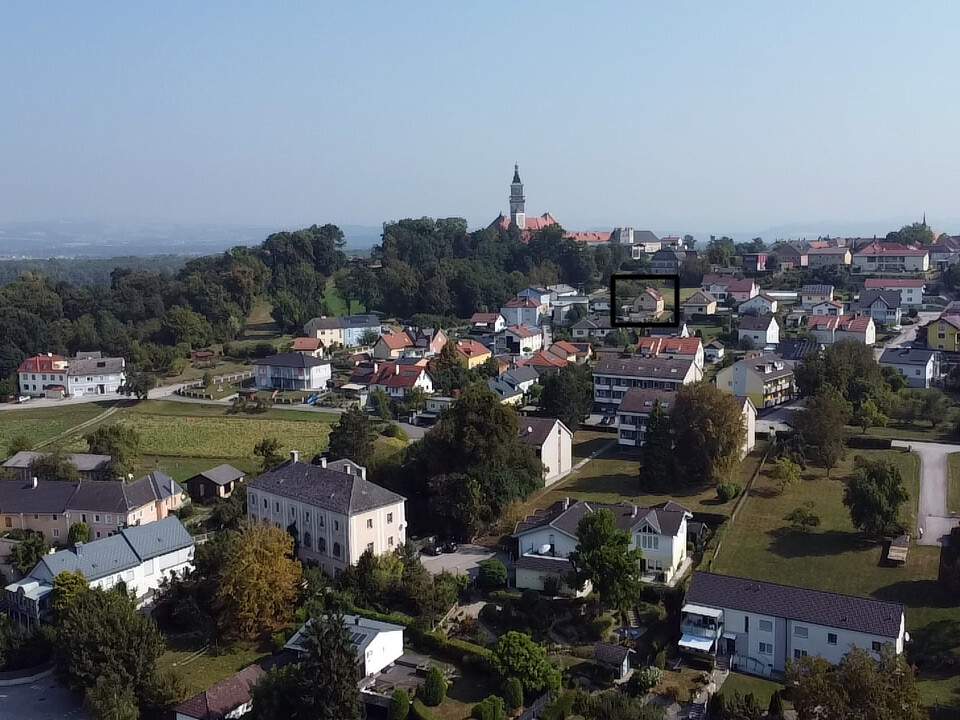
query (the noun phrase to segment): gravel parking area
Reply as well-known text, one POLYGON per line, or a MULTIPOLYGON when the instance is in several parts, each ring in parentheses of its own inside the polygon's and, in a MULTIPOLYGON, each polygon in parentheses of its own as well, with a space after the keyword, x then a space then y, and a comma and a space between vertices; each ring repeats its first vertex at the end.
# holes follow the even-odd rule
POLYGON ((507 558, 505 554, 477 545, 461 545, 456 553, 443 554, 436 556, 422 555, 421 560, 425 568, 432 574, 437 574, 445 570, 457 574, 468 574, 471 578, 476 577, 478 570, 478 564, 484 560, 497 557, 507 565, 507 558))

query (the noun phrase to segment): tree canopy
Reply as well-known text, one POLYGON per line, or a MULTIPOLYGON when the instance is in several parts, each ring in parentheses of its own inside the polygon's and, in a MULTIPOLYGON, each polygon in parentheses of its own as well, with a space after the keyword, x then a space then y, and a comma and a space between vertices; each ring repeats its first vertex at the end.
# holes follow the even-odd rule
POLYGON ((600 509, 584 516, 579 522, 577 532, 578 544, 568 558, 572 567, 571 584, 581 589, 588 581, 603 603, 617 609, 627 609, 639 597, 640 583, 640 562, 643 553, 638 549, 630 549, 631 539, 628 533, 618 528, 614 514, 609 509, 600 509))
POLYGON ((670 419, 675 446, 683 448, 683 453, 677 453, 676 461, 685 481, 689 483, 720 483, 726 480, 739 461, 746 433, 740 402, 733 396, 708 383, 702 382, 680 387, 670 413, 670 419))
POLYGON ((345 458, 366 467, 372 459, 375 435, 368 415, 358 408, 354 407, 344 412, 331 430, 329 438, 329 453, 335 459, 345 458))
POLYGON ((593 380, 591 368, 587 365, 569 364, 557 373, 549 376, 543 381, 543 388, 540 400, 540 407, 546 416, 559 418, 571 431, 576 431, 592 410, 593 402, 593 380))
POLYGON ((858 457, 855 475, 845 488, 843 502, 849 510, 854 525, 869 535, 880 536, 898 533, 902 528, 899 519, 901 505, 909 499, 899 469, 891 462, 884 460, 869 460, 858 457))

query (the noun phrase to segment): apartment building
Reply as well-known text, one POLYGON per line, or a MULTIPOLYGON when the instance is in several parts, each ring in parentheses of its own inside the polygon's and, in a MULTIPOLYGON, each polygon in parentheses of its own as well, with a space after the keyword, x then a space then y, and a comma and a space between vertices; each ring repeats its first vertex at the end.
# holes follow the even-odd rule
POLYGON ((677 390, 680 386, 702 380, 702 371, 693 359, 668 359, 656 357, 632 356, 623 357, 616 356, 599 358, 593 369, 594 393, 594 402, 605 410, 615 410, 628 390, 632 388, 647 388, 667 390, 677 390))
POLYGON ((32 397, 49 397, 60 398, 66 396, 115 395, 125 383, 125 362, 124 358, 104 357, 98 352, 81 352, 71 359, 52 354, 38 355, 24 360, 17 369, 20 393, 32 397))
POLYGON ((901 278, 866 278, 864 285, 864 290, 891 291, 896 291, 900 293, 900 302, 901 306, 908 309, 915 308, 919 309, 923 304, 923 295, 925 288, 925 281, 921 279, 901 278))
POLYGON ((756 409, 771 407, 790 401, 795 394, 794 372, 780 356, 773 353, 764 353, 747 357, 718 372, 715 379, 716 387, 739 397, 748 397, 756 409))
POLYGON ((929 268, 929 252, 925 249, 896 243, 880 242, 874 241, 860 248, 853 253, 851 268, 852 274, 912 274, 926 272, 929 268))

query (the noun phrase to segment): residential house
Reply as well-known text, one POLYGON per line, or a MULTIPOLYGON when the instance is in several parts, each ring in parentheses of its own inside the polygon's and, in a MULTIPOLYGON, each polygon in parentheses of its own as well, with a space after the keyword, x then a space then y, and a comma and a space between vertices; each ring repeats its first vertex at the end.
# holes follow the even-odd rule
POLYGON ((751 354, 747 357, 719 371, 715 378, 715 383, 718 388, 738 397, 748 397, 757 409, 772 407, 792 400, 795 395, 794 370, 778 355, 773 353, 751 354))
POLYGON ((605 231, 569 231, 564 236, 565 239, 569 239, 586 246, 596 246, 610 244, 612 233, 605 231))
POLYGON ((947 308, 936 320, 929 323, 926 328, 926 334, 927 346, 932 349, 936 349, 951 352, 960 352, 960 313, 947 308))
MULTIPOLYGON (((357 656, 358 674, 360 678, 370 678, 396 662, 404 653, 403 644, 404 626, 371 619, 358 615, 346 614, 342 616, 344 630, 357 656)), ((312 620, 308 620, 286 643, 285 648, 301 656, 307 654, 306 631, 312 620)))
POLYGON ((894 367, 905 379, 908 387, 915 388, 930 388, 940 376, 939 352, 927 349, 900 347, 884 349, 879 361, 880 366, 894 367))
POLYGON ((834 297, 834 286, 827 284, 803 285, 799 292, 801 305, 803 308, 810 309, 821 303, 833 301, 834 297))
POLYGON ((744 302, 756 296, 760 291, 759 285, 753 280, 749 278, 733 280, 728 283, 726 288, 727 296, 738 303, 744 302))
POLYGON ((679 273, 686 258, 686 254, 684 251, 672 248, 662 248, 651 255, 650 260, 650 272, 654 274, 674 274, 679 273))
POLYGON ((561 356, 548 351, 541 350, 534 354, 528 358, 520 360, 517 365, 536 370, 541 375, 548 373, 554 373, 571 363, 561 356))
POLYGON ((828 300, 814 304, 810 310, 811 314, 817 316, 839 316, 844 314, 844 303, 836 300, 828 300))
POLYGON ((723 343, 717 339, 713 339, 704 346, 704 356, 705 362, 714 363, 721 361, 724 357, 725 353, 725 349, 723 343))
POLYGON ((125 362, 123 358, 103 358, 99 352, 78 353, 73 359, 51 354, 33 356, 23 361, 17 369, 20 393, 27 396, 60 398, 66 396, 114 395, 125 383, 125 362))
MULTIPOLYGON (((77 471, 82 480, 103 480, 114 479, 115 475, 112 456, 107 455, 83 453, 71 453, 65 455, 65 460, 71 464, 77 471)), ((32 466, 36 461, 46 457, 47 453, 28 451, 19 451, 3 462, 0 466, 20 480, 25 482, 30 480, 33 476, 32 466)))
POLYGON ((291 352, 296 352, 318 358, 324 357, 324 346, 323 341, 315 337, 299 337, 294 339, 291 348, 291 352))
POLYGON ((405 331, 385 333, 379 337, 373 348, 373 357, 377 359, 396 359, 404 355, 404 351, 415 347, 415 343, 413 337, 405 331))
POLYGON ((232 720, 246 716, 253 709, 252 690, 262 679, 266 673, 260 665, 253 664, 216 683, 206 690, 191 697, 173 708, 174 720, 232 720))
POLYGON ((617 527, 629 535, 631 548, 642 549, 641 569, 643 581, 675 584, 690 566, 686 543, 686 525, 693 515, 680 505, 670 502, 652 507, 640 507, 630 504, 603 504, 565 498, 517 523, 514 535, 517 541, 518 556, 515 562, 517 589, 549 590, 551 586, 565 594, 585 595, 590 591, 589 584, 580 590, 568 587, 566 580, 572 568, 568 557, 578 544, 577 533, 579 522, 590 513, 606 510, 613 514, 617 527))
POLYGON ((737 309, 738 314, 743 315, 772 315, 776 313, 778 309, 778 300, 770 295, 762 292, 752 298, 741 303, 737 309))
POLYGON ((577 296, 579 294, 577 289, 567 284, 560 283, 558 284, 549 285, 545 288, 550 292, 550 299, 551 303, 560 298, 573 297, 577 296))
POLYGON ((654 253, 661 249, 661 241, 652 231, 646 230, 636 230, 631 227, 619 227, 614 229, 611 235, 611 242, 618 244, 630 246, 632 259, 639 259, 642 255, 654 253))
POLYGON ((775 264, 775 268, 782 272, 786 270, 808 266, 808 249, 788 243, 774 247, 772 260, 775 264))
POLYGON ((48 620, 55 578, 62 572, 80 572, 92 588, 110 589, 122 582, 127 591, 142 602, 157 590, 163 580, 192 569, 194 541, 177 517, 169 517, 159 521, 140 526, 124 528, 114 535, 87 543, 78 543, 72 547, 48 554, 22 579, 5 587, 5 602, 9 615, 21 625, 33 626, 48 620))
POLYGON ((809 338, 783 338, 777 348, 777 353, 790 367, 794 367, 801 362, 809 355, 822 353, 823 345, 809 338))
POLYGON ((332 376, 330 361, 295 352, 287 352, 264 358, 259 358, 252 361, 255 368, 255 385, 258 390, 309 391, 325 390, 332 376))
POLYGON ((808 266, 811 268, 851 266, 852 260, 852 254, 848 247, 839 247, 829 246, 827 247, 812 247, 807 251, 808 259, 808 266))
POLYGON ((678 337, 685 338, 691 336, 687 323, 681 320, 678 327, 649 327, 646 331, 647 335, 653 337, 678 337))
POLYGON ((533 385, 537 383, 539 379, 539 374, 534 368, 525 366, 519 366, 509 370, 499 378, 525 394, 531 390, 533 385))
POLYGON ((946 269, 951 265, 960 261, 960 238, 949 236, 943 233, 933 245, 929 246, 930 262, 931 269, 936 269, 941 271, 946 269))
POLYGON ((552 343, 547 351, 571 363, 582 364, 588 361, 593 355, 593 351, 592 346, 588 343, 575 343, 563 340, 552 343))
POLYGON ((457 342, 457 352, 461 362, 467 369, 472 369, 478 367, 491 358, 492 354, 490 350, 478 341, 471 339, 462 339, 457 342))
POLYGON ((921 279, 901 278, 866 278, 864 285, 865 290, 896 291, 900 293, 900 305, 904 308, 914 308, 919 309, 923 304, 923 295, 925 288, 925 281, 921 279))
POLYGON ((118 480, 85 480, 78 482, 59 480, 48 481, 35 479, 0 480, 0 531, 8 529, 30 530, 42 533, 47 540, 55 545, 66 543, 70 525, 80 522, 87 524, 93 538, 106 537, 125 527, 151 523, 165 518, 182 506, 185 491, 171 478, 157 470, 134 482, 126 482, 118 480))
POLYGON ((664 299, 662 293, 658 290, 651 287, 646 287, 637 298, 633 300, 631 307, 632 312, 644 316, 658 316, 664 312, 664 299))
POLYGON ((186 481, 187 490, 194 501, 204 503, 229 498, 236 487, 244 481, 245 473, 228 464, 222 464, 194 475, 186 481))
POLYGON ((384 392, 392 399, 403 400, 415 389, 419 389, 428 395, 434 393, 434 385, 425 360, 406 363, 400 360, 377 365, 373 374, 369 377, 368 386, 370 391, 379 390, 384 392))
POLYGON ((896 290, 864 290, 859 297, 858 312, 863 315, 868 315, 874 320, 875 324, 899 329, 901 320, 901 306, 900 293, 896 290))
POLYGON ((876 341, 876 327, 872 318, 868 316, 860 316, 844 315, 842 316, 810 316, 807 320, 807 328, 814 340, 824 345, 830 345, 836 342, 847 341, 858 342, 867 345, 874 345, 876 341))
POLYGON ((684 314, 688 317, 695 315, 715 315, 717 308, 717 301, 715 297, 708 292, 699 289, 680 305, 684 314))
POLYGON ((594 402, 607 410, 615 410, 628 390, 632 387, 676 390, 683 385, 699 381, 702 377, 702 372, 697 366, 694 360, 669 359, 654 357, 629 356, 624 358, 616 356, 612 357, 601 357, 596 363, 593 370, 594 390, 594 402))
POLYGON ((504 319, 506 325, 525 325, 533 327, 539 326, 544 307, 536 301, 528 298, 516 298, 509 301, 500 308, 500 314, 504 319))
POLYGON ((552 323, 556 325, 566 325, 575 319, 570 317, 571 311, 575 308, 579 308, 583 310, 582 316, 589 313, 590 301, 589 297, 580 295, 557 297, 551 301, 551 313, 550 315, 552 323))
POLYGON ((339 317, 321 317, 312 319, 304 325, 304 335, 318 338, 327 347, 344 346, 344 330, 339 317))
POLYGON ((572 468, 572 445, 573 433, 560 419, 526 416, 519 419, 520 433, 520 441, 535 451, 543 466, 543 478, 545 486, 549 486, 567 474, 572 468))
POLYGON ((506 327, 506 322, 500 313, 474 313, 470 320, 472 329, 476 331, 498 333, 502 332, 506 327))
POLYGON ((698 369, 702 370, 704 366, 704 351, 701 339, 697 337, 689 337, 685 338, 675 337, 650 336, 638 338, 636 353, 644 357, 661 357, 671 359, 693 360, 698 369))
POLYGON ((779 341, 779 326, 774 316, 770 315, 757 316, 747 315, 739 317, 738 339, 741 344, 747 339, 753 348, 761 348, 778 345, 779 341))
POLYGON ((593 659, 595 663, 607 670, 615 683, 624 681, 628 678, 630 671, 630 659, 636 652, 625 645, 599 642, 594 645, 593 659))
POLYGON ((706 274, 703 278, 700 288, 721 302, 731 301, 736 302, 743 302, 750 299, 759 293, 759 286, 752 278, 737 278, 732 276, 713 274, 706 274))
POLYGON ((744 271, 753 273, 766 272, 769 257, 768 253, 763 252, 761 253, 750 253, 742 255, 742 266, 744 271))
POLYGON ((853 260, 851 266, 851 272, 855 274, 876 274, 880 273, 903 274, 913 274, 926 272, 929 268, 929 252, 924 248, 919 248, 898 243, 873 241, 853 252, 853 260))
POLYGON ((391 553, 406 541, 405 498, 366 479, 366 469, 345 459, 329 463, 322 457, 320 466, 299 461, 299 452, 292 451, 290 460, 249 482, 247 495, 249 520, 269 523, 294 533, 299 541, 299 556, 302 561, 316 563, 331 576, 358 561, 361 554, 368 550, 377 555, 391 553))
POLYGON ((543 348, 543 335, 541 330, 535 326, 533 328, 525 326, 511 326, 506 329, 504 334, 507 350, 512 354, 520 356, 522 358, 527 358, 543 348))
MULTIPOLYGON (((633 388, 626 393, 617 411, 617 424, 618 446, 639 448, 645 444, 647 427, 650 417, 658 403, 664 415, 668 415, 672 408, 676 395, 673 391, 633 388)), ((755 444, 756 408, 748 397, 741 397, 740 400, 745 436, 741 452, 741 458, 746 456, 753 448, 755 444)))
POLYGON ((487 379, 488 389, 496 395, 500 400, 501 404, 517 406, 523 404, 524 394, 525 393, 499 378, 492 377, 487 379))
POLYGON ((531 286, 522 290, 517 293, 517 298, 522 299, 530 299, 537 303, 542 309, 544 313, 549 309, 553 295, 552 291, 547 288, 536 286, 531 286))
POLYGON ((368 334, 380 335, 381 327, 380 318, 375 315, 352 315, 337 317, 329 317, 323 316, 312 319, 304 325, 304 334, 311 337, 315 337, 323 341, 326 347, 337 345, 352 347, 363 345, 363 341, 368 334))
POLYGON ((438 395, 432 395, 427 398, 426 413, 428 414, 432 414, 438 417, 443 412, 455 403, 455 398, 438 395))
POLYGON ((788 662, 807 656, 820 657, 831 663, 839 663, 852 648, 861 648, 877 658, 886 646, 898 655, 903 652, 906 639, 904 607, 897 603, 703 572, 695 572, 681 611, 679 650, 700 660, 726 657, 730 667, 742 672, 765 676, 783 673, 788 662))
POLYGON ((609 315, 597 315, 592 317, 584 318, 573 325, 571 329, 573 338, 581 341, 594 340, 602 341, 613 329, 609 315))

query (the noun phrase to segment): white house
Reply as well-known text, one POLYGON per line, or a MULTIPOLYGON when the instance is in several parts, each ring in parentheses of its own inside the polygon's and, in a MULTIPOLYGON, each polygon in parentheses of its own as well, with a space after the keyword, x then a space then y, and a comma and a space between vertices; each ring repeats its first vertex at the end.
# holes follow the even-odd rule
POLYGON ((827 284, 818 284, 814 285, 804 285, 800 290, 800 295, 801 307, 809 309, 820 303, 832 301, 834 298, 834 286, 827 284))
POLYGON ((844 304, 836 300, 827 300, 814 304, 810 309, 811 314, 817 316, 839 316, 844 314, 844 304))
POLYGON ((853 253, 851 268, 852 274, 917 274, 926 272, 929 268, 929 252, 924 248, 919 248, 898 243, 874 241, 860 248, 853 253))
POLYGON ((251 690, 267 674, 259 664, 253 664, 215 684, 174 707, 174 720, 210 720, 214 718, 225 720, 236 720, 244 716, 253 709, 251 690))
POLYGON ((808 316, 807 321, 807 328, 814 339, 820 344, 827 345, 846 340, 858 342, 868 345, 873 345, 876 341, 876 331, 875 324, 872 318, 868 316, 858 316, 844 315, 842 316, 808 316))
POLYGON ((748 339, 754 348, 762 348, 779 343, 779 326, 774 316, 770 315, 758 316, 740 316, 738 330, 738 339, 741 343, 744 339, 748 339))
POLYGON ((287 352, 264 358, 255 359, 252 363, 255 367, 255 384, 257 389, 266 390, 308 391, 325 389, 332 376, 330 361, 295 352, 287 352))
POLYGON ((543 348, 543 335, 541 330, 536 326, 513 325, 507 328, 504 335, 507 348, 510 353, 518 355, 522 358, 528 358, 538 351, 543 348))
POLYGON ((686 337, 647 336, 638 338, 637 347, 637 354, 646 357, 659 357, 673 359, 693 360, 698 369, 702 370, 704 366, 704 350, 701 338, 697 337, 686 337))
POLYGON ((601 357, 594 366, 593 374, 594 386, 594 402, 610 410, 615 410, 628 390, 633 387, 676 390, 681 386, 702 380, 703 374, 693 360, 671 359, 633 356, 625 358, 616 357, 601 357))
POLYGON ((125 359, 117 357, 102 357, 100 352, 84 352, 71 359, 52 354, 38 355, 26 359, 17 367, 20 393, 32 397, 48 397, 104 395, 115 395, 125 383, 125 359))
POLYGON ((526 366, 520 366, 511 369, 504 373, 500 379, 525 393, 529 392, 532 388, 539 380, 539 374, 534 368, 526 366))
POLYGON ((923 303, 923 295, 925 288, 925 281, 921 279, 899 278, 866 278, 864 285, 864 290, 896 291, 900 292, 900 302, 902 307, 911 308, 920 308, 923 303))
POLYGON ((725 348, 722 342, 716 339, 712 340, 704 346, 704 357, 706 362, 713 363, 721 361, 724 357, 725 353, 725 348))
POLYGON ((900 327, 901 319, 901 304, 900 293, 896 290, 864 290, 859 297, 858 306, 859 314, 868 315, 874 320, 875 324, 896 328, 900 327))
POLYGON ((569 472, 572 466, 572 446, 573 432, 557 418, 528 417, 519 418, 520 440, 535 451, 544 468, 543 473, 544 485, 549 486, 569 472))
POLYGON ((776 313, 778 309, 778 303, 777 299, 765 293, 761 293, 743 302, 738 306, 737 311, 740 314, 771 315, 776 313))
MULTIPOLYGON (((403 654, 403 626, 374 620, 357 615, 343 615, 344 629, 356 653, 359 672, 363 678, 369 678, 396 662, 403 654)), ((311 621, 307 621, 286 643, 285 648, 299 655, 307 654, 306 633, 311 621)))
POLYGON ((471 317, 470 322, 472 329, 477 331, 499 333, 503 331, 506 327, 506 322, 500 313, 481 313, 477 312, 471 317))
POLYGON ((517 297, 521 299, 528 299, 532 300, 544 308, 545 313, 549 307, 555 293, 548 288, 531 286, 522 290, 517 293, 517 297))
POLYGON ((508 326, 524 325, 535 327, 539 326, 544 306, 540 304, 535 300, 528 298, 516 298, 507 302, 504 306, 500 308, 500 314, 508 326))
POLYGON ((705 572, 695 572, 682 607, 679 648, 683 653, 699 658, 727 657, 731 667, 739 671, 764 676, 783 672, 788 661, 808 656, 820 657, 831 663, 839 663, 852 648, 862 648, 878 658, 884 646, 902 654, 907 637, 903 605, 895 603, 705 572))
POLYGON ((583 318, 573 325, 571 329, 574 340, 578 341, 601 340, 607 336, 613 329, 610 320, 609 315, 596 315, 593 317, 583 318))
POLYGON ((301 560, 315 562, 328 574, 333 575, 358 561, 362 553, 368 550, 377 555, 392 552, 406 540, 405 498, 366 479, 366 469, 348 460, 340 460, 328 463, 324 458, 319 465, 299 462, 299 451, 292 451, 290 460, 276 468, 264 473, 249 483, 247 497, 247 515, 250 520, 269 523, 296 533, 299 540, 299 556, 301 560))
POLYGON ((434 393, 434 387, 432 379, 426 367, 425 361, 420 360, 413 363, 405 363, 401 361, 388 362, 377 366, 368 383, 369 391, 382 390, 391 398, 402 400, 408 396, 415 388, 421 390, 428 395, 434 393))
POLYGON ((647 582, 658 582, 673 585, 691 566, 686 549, 687 522, 693 516, 688 510, 671 501, 654 507, 640 507, 630 504, 602 504, 566 498, 518 522, 514 536, 517 540, 518 556, 515 562, 517 588, 543 590, 554 584, 560 591, 580 595, 589 593, 589 586, 577 591, 568 587, 564 579, 572 569, 568 558, 578 544, 577 534, 579 522, 589 514, 601 510, 609 510, 614 516, 617 527, 629 535, 632 548, 641 548, 643 555, 641 562, 642 579, 647 582))
POLYGON ((933 350, 903 347, 893 347, 884 350, 879 361, 880 366, 893 367, 904 377, 908 386, 914 388, 930 388, 940 374, 939 352, 933 350))
POLYGON ((34 625, 47 619, 56 576, 63 572, 80 572, 93 588, 110 589, 122 582, 136 598, 143 599, 160 586, 162 580, 191 569, 194 551, 194 540, 177 518, 171 516, 159 521, 121 529, 117 534, 87 543, 77 543, 74 547, 45 555, 27 576, 5 587, 5 598, 8 612, 14 620, 24 625, 34 625))

